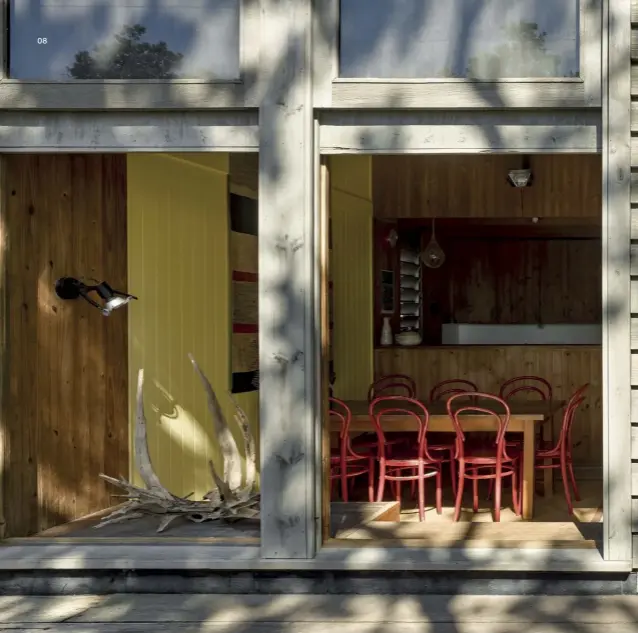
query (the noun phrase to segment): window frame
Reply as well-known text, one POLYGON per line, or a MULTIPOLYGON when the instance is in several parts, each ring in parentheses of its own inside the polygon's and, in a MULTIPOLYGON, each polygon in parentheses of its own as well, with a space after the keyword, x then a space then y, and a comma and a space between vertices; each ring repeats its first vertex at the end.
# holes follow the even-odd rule
POLYGON ((549 78, 506 78, 494 80, 455 78, 345 78, 339 77, 339 52, 340 0, 315 0, 313 31, 315 62, 313 70, 315 86, 315 106, 330 108, 443 108, 447 109, 490 108, 565 108, 602 107, 602 0, 579 0, 579 77, 549 78))
POLYGON ((85 110, 126 109, 199 109, 253 107, 257 105, 251 98, 259 60, 259 6, 251 0, 239 0, 239 60, 240 68, 239 77, 234 79, 154 79, 22 80, 9 77, 9 0, 0 0, 0 100, 0 109, 85 110))

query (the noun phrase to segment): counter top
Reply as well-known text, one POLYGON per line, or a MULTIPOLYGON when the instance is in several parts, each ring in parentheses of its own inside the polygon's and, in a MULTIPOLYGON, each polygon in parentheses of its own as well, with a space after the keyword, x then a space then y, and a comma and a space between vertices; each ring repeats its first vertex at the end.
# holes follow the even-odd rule
POLYGON ((469 345, 425 345, 409 346, 396 345, 388 346, 375 346, 375 351, 418 350, 464 350, 471 349, 478 350, 514 348, 537 349, 573 349, 577 350, 592 349, 598 349, 603 346, 600 344, 566 344, 536 345, 532 344, 508 345, 479 344, 469 345))

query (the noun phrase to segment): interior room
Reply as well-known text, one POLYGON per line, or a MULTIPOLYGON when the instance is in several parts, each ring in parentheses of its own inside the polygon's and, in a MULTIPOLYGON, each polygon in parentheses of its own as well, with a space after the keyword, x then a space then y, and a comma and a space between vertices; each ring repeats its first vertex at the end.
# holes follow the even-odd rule
POLYGON ((251 517, 256 501, 259 396, 257 328, 257 154, 135 154, 60 154, 7 156, 7 230, 11 244, 7 266, 11 295, 6 307, 10 376, 5 400, 2 492, 5 520, 4 538, 141 541, 160 538, 210 538, 222 541, 241 535, 245 542, 259 543, 259 519, 251 517), (223 480, 226 469, 218 437, 223 423, 231 430, 227 445, 238 453, 226 483, 242 499, 241 527, 210 519, 226 512, 209 492, 215 488, 213 469, 223 480), (134 502, 126 504, 125 494, 131 494, 134 502))
POLYGON ((602 534, 601 249, 601 158, 597 155, 500 155, 331 156, 323 169, 329 219, 328 296, 330 403, 324 431, 324 451, 331 451, 324 472, 324 490, 332 504, 324 503, 324 535, 327 546, 398 545, 417 547, 597 547, 602 534), (424 508, 419 511, 421 485, 424 508))

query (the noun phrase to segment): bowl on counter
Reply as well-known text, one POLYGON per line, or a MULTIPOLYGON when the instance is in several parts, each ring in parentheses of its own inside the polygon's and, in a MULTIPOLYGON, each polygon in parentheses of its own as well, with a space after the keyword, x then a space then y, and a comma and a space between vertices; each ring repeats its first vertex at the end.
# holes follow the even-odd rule
POLYGON ((395 337, 395 341, 398 345, 405 346, 415 346, 421 344, 422 340, 421 335, 417 332, 400 332, 395 337))

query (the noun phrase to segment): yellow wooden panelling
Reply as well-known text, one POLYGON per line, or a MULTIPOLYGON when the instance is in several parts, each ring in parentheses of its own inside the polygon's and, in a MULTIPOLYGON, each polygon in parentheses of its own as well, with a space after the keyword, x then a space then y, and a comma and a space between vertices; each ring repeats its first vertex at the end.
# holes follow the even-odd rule
POLYGON ((367 200, 372 200, 372 184, 371 179, 372 157, 368 156, 346 155, 335 155, 330 158, 330 165, 331 189, 348 193, 367 200))
MULTIPOLYGON (((228 157, 224 155, 191 155, 175 158, 165 154, 130 154, 128 158, 128 250, 129 290, 140 298, 129 309, 129 342, 130 418, 133 422, 136 378, 139 367, 145 369, 145 399, 151 457, 159 477, 171 492, 181 495, 192 493, 197 499, 211 489, 208 459, 220 466, 221 460, 203 390, 186 355, 192 352, 215 388, 228 419, 232 419, 233 407, 228 395, 230 384, 230 285, 227 174, 228 157)), ((258 432, 258 395, 256 391, 236 398, 251 420, 254 434, 258 432)))
POLYGON ((372 231, 373 211, 371 199, 370 170, 370 157, 331 157, 330 167, 331 183, 330 203, 332 242, 330 269, 333 286, 333 355, 336 378, 335 396, 346 399, 358 399, 367 397, 367 391, 373 377, 373 324, 372 231))

